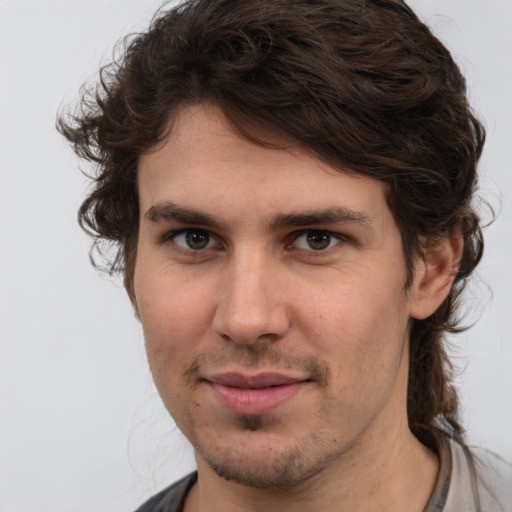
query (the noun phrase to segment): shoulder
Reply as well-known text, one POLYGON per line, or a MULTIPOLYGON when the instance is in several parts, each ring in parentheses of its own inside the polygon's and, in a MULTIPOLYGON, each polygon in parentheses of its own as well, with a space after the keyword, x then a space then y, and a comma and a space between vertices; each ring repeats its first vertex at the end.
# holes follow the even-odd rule
POLYGON ((479 448, 468 448, 450 440, 453 467, 449 493, 447 503, 446 512, 459 510, 462 505, 466 511, 481 510, 487 512, 512 512, 512 466, 497 455, 487 450, 479 448))
POLYGON ((151 498, 135 511, 138 512, 181 512, 185 499, 189 491, 196 481, 197 479, 197 473, 195 472, 186 476, 160 492, 151 498))
POLYGON ((470 451, 473 456, 478 477, 480 497, 483 510, 495 510, 490 507, 496 503, 502 504, 502 508, 496 508, 496 510, 503 510, 508 512, 512 510, 512 466, 507 462, 497 455, 487 450, 473 447, 470 451))

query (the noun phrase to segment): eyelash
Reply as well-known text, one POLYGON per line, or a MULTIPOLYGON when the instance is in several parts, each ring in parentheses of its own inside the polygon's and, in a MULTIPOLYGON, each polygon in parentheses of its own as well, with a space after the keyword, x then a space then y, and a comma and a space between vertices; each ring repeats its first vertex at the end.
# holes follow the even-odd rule
MULTIPOLYGON (((320 257, 328 254, 340 244, 347 241, 347 236, 327 230, 317 229, 305 229, 293 233, 288 236, 289 242, 286 243, 286 249, 295 250, 308 255, 308 257, 320 257), (328 247, 315 250, 314 248, 300 248, 294 246, 301 237, 308 234, 329 236, 328 247), (333 241, 337 242, 334 245, 330 246, 333 241)), ((218 249, 223 247, 223 243, 218 242, 219 237, 207 230, 199 228, 182 228, 184 229, 174 230, 167 233, 163 236, 161 242, 164 243, 173 242, 173 250, 186 256, 198 257, 203 255, 208 249, 218 249), (203 234, 208 236, 207 246, 214 240, 217 240, 216 247, 207 247, 196 249, 184 247, 175 241, 177 237, 186 234, 198 235, 203 234)))
MULTIPOLYGON (((207 230, 199 228, 182 228, 184 229, 174 230, 167 233, 163 236, 161 242, 164 244, 171 242, 173 245, 173 250, 186 256, 199 256, 205 251, 210 248, 206 247, 201 249, 194 250, 193 248, 187 248, 182 246, 178 244, 175 240, 178 236, 189 233, 194 234, 204 234, 209 237, 208 244, 213 240, 218 239, 218 237, 207 230)), ((217 248, 223 244, 217 243, 217 248)))
POLYGON ((341 234, 327 230, 317 229, 306 229, 295 233, 292 236, 292 242, 286 246, 294 248, 293 247, 301 237, 305 235, 319 235, 328 236, 328 247, 321 249, 314 249, 313 247, 307 248, 301 248, 295 247, 295 249, 310 253, 309 256, 320 256, 330 254, 331 250, 333 249, 341 243, 347 241, 347 237, 341 234), (337 242, 332 247, 331 244, 333 241, 337 242))

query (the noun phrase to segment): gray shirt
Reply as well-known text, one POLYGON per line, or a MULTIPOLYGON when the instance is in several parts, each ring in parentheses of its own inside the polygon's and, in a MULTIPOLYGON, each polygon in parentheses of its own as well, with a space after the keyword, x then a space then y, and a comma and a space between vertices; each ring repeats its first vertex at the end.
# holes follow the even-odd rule
POLYGON ((448 452, 451 457, 451 464, 450 479, 445 500, 444 507, 431 509, 427 508, 425 512, 512 512, 512 466, 496 455, 488 451, 478 448, 466 448, 450 439, 448 452))
MULTIPOLYGON (((512 466, 488 451, 476 448, 469 449, 462 446, 453 440, 441 439, 438 447, 440 463, 440 469, 435 487, 424 512, 512 512, 512 466)), ((197 480, 197 473, 192 473, 158 494, 152 498, 135 512, 182 512, 184 503, 188 492, 197 480)))

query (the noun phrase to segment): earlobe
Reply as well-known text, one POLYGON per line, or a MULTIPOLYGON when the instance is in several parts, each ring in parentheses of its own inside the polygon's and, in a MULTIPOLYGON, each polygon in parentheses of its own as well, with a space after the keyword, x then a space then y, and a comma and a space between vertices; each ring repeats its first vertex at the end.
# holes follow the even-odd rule
POLYGON ((458 271, 463 252, 463 238, 459 231, 452 234, 429 240, 422 256, 418 258, 411 292, 410 317, 420 320, 427 318, 437 310, 451 290, 456 275, 458 271))
POLYGON ((131 238, 126 251, 127 255, 124 277, 124 286, 134 310, 135 316, 140 321, 140 317, 135 290, 135 273, 137 258, 137 238, 131 238))
POLYGON ((138 320, 140 320, 139 310, 134 289, 133 274, 129 275, 126 275, 124 281, 124 287, 126 291, 134 310, 135 315, 138 320))

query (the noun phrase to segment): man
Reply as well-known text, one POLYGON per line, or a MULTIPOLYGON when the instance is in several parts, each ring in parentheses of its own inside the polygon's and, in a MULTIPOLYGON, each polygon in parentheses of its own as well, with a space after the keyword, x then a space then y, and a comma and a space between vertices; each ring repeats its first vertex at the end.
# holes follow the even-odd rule
POLYGON ((457 306, 464 284, 481 258, 483 244, 479 222, 471 202, 476 183, 476 167, 484 141, 484 130, 467 105, 464 80, 447 50, 401 0, 197 0, 160 12, 148 31, 131 40, 121 63, 104 69, 100 88, 82 99, 80 112, 58 125, 79 154, 99 165, 95 188, 80 208, 80 221, 97 239, 117 244, 118 251, 110 270, 124 273, 125 286, 143 326, 152 376, 167 409, 195 449, 198 471, 149 500, 139 511, 324 510, 355 511, 510 511, 512 504, 512 467, 483 451, 468 451, 457 415, 457 396, 451 384, 449 362, 443 349, 443 333, 457 329, 457 306))

